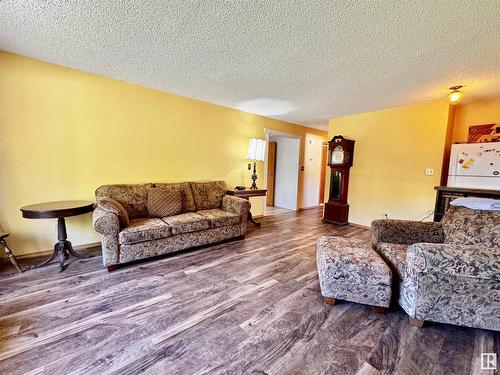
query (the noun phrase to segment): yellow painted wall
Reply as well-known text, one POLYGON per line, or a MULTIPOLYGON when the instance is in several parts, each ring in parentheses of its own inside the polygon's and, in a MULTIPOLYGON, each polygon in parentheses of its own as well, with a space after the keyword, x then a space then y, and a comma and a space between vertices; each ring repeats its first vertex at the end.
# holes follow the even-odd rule
MULTIPOLYGON (((433 211, 435 198, 434 186, 439 185, 440 175, 448 113, 448 105, 445 99, 366 113, 331 119, 329 123, 329 137, 339 134, 347 138, 356 140, 354 155, 354 164, 351 170, 348 202, 350 206, 349 222, 370 226, 373 219, 382 218, 385 212, 392 218, 420 220, 433 211), (434 168, 434 176, 425 176, 425 168, 434 168)), ((327 176, 326 196, 328 194, 329 180, 327 176)))
POLYGON ((469 126, 493 123, 500 124, 500 99, 493 101, 476 103, 464 105, 458 105, 455 114, 455 122, 453 136, 453 142, 466 142, 468 137, 468 130, 469 126))
MULTIPOLYGON (((31 203, 71 199, 94 199, 94 189, 102 184, 223 179, 231 185, 249 185, 251 172, 247 170, 246 154, 249 137, 264 138, 264 127, 304 136, 308 133, 326 135, 320 131, 134 85, 46 63, 0 51, 0 228, 10 232, 9 243, 17 255, 51 248, 56 239, 55 222, 51 220, 30 220, 22 218, 18 208, 31 203)), ((91 227, 91 214, 67 219, 69 237, 75 245, 96 242, 99 238, 91 227)), ((263 212, 264 199, 253 200, 253 212, 258 215, 263 212)), ((259 163, 258 169, 261 185, 263 181, 263 163, 259 163)), ((299 184, 299 195, 303 182, 301 178, 299 184)))

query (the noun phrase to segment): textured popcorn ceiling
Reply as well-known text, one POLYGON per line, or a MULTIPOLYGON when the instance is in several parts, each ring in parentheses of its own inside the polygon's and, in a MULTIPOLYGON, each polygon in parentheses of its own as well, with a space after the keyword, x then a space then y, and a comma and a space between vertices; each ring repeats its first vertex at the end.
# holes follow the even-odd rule
POLYGON ((327 118, 445 97, 451 84, 463 83, 466 100, 484 100, 500 97, 500 0, 346 1, 283 0, 247 1, 133 0, 123 1, 2 1, 0 5, 0 49, 46 61, 210 102, 301 124, 326 124, 327 118))

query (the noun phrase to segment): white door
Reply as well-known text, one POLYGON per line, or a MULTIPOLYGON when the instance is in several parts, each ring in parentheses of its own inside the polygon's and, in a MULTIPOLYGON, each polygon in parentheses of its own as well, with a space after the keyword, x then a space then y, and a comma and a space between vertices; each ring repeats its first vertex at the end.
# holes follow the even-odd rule
POLYGON ((275 187, 275 206, 295 210, 297 209, 298 179, 299 158, 300 144, 300 140, 298 139, 279 136, 275 139, 277 143, 276 160, 275 187))
POLYGON ((312 134, 306 134, 305 138, 304 155, 303 189, 302 190, 302 203, 303 207, 313 207, 319 205, 319 199, 322 167, 323 137, 312 134))

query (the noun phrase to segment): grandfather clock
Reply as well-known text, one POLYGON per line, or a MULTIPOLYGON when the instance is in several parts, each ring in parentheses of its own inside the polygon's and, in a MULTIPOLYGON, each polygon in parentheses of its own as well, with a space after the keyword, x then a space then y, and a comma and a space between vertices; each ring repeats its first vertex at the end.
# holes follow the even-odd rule
POLYGON ((340 135, 336 135, 328 143, 328 165, 331 170, 329 198, 325 204, 323 221, 329 223, 340 225, 348 224, 349 206, 347 202, 349 178, 349 172, 353 162, 353 154, 355 141, 346 139, 340 135))

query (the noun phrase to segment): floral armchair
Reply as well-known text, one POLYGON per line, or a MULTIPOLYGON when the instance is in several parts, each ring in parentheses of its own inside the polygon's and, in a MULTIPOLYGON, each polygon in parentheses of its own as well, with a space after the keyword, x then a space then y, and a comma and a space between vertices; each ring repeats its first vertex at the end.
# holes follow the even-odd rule
POLYGON ((500 211, 483 211, 451 206, 440 223, 396 220, 375 220, 372 224, 372 241, 375 248, 393 270, 396 286, 395 294, 399 296, 399 304, 408 314, 412 325, 421 326, 425 320, 500 331, 500 211))

